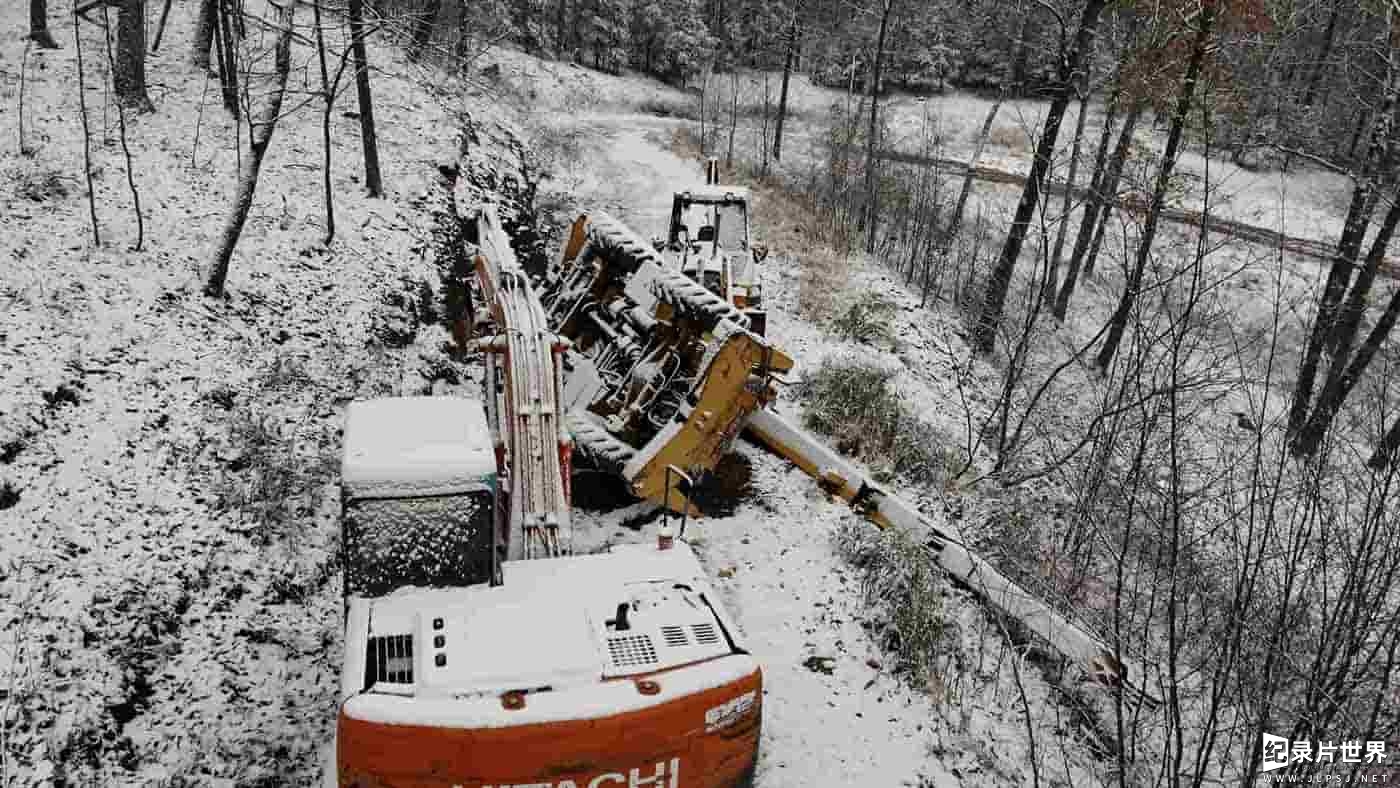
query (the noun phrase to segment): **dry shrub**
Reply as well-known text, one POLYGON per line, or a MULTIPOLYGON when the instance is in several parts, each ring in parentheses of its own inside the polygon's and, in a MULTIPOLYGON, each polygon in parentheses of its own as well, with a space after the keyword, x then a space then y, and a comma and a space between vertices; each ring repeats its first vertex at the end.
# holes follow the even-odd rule
POLYGON ((805 405, 804 422, 808 428, 834 439, 838 449, 869 464, 873 476, 879 481, 889 481, 896 477, 918 484, 940 482, 944 469, 944 438, 937 430, 911 412, 893 385, 894 371, 864 360, 826 358, 809 374, 798 389, 805 405))
POLYGON ((862 573, 862 588, 867 606, 873 612, 874 634, 881 647, 895 658, 894 671, 906 677, 915 687, 927 687, 937 678, 938 655, 950 649, 952 629, 945 617, 943 600, 947 593, 947 580, 926 549, 909 533, 897 528, 879 530, 864 522, 847 521, 833 536, 838 552, 862 573))
POLYGON ((832 314, 836 307, 837 298, 848 277, 849 265, 845 256, 823 246, 810 246, 798 255, 800 272, 799 277, 798 306, 802 317, 811 320, 820 320, 832 314))
POLYGON ((895 302, 885 293, 873 291, 863 291, 857 296, 848 300, 847 305, 831 320, 831 328, 840 338, 863 344, 894 343, 895 339, 890 324, 896 308, 895 302))
POLYGON ((1030 151, 1030 138, 1024 129, 1012 127, 994 127, 989 134, 988 139, 992 144, 1007 148, 1013 151, 1030 151))
POLYGON ((51 167, 47 167, 36 164, 12 168, 8 175, 13 185, 13 193, 16 198, 36 203, 43 203, 66 198, 70 193, 69 182, 72 178, 51 167))

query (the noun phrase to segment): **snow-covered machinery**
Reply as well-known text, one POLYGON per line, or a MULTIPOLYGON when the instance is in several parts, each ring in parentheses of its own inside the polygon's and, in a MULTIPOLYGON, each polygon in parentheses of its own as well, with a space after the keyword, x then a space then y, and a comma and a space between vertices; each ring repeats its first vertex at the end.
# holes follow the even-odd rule
MULTIPOLYGON (((477 278, 497 333, 479 343, 488 359, 484 401, 453 397, 410 397, 351 403, 347 419, 342 472, 346 623, 336 754, 339 786, 433 786, 470 788, 623 786, 728 788, 749 780, 756 760, 762 696, 762 676, 687 545, 669 538, 588 556, 568 556, 570 437, 559 426, 565 399, 561 371, 570 343, 551 332, 530 282, 521 273, 494 213, 485 210, 474 219, 477 278)), ((658 445, 653 457, 673 456, 658 445)))
POLYGON ((706 186, 684 189, 674 194, 667 236, 652 239, 654 248, 663 254, 669 265, 742 311, 748 320, 748 329, 759 335, 766 334, 766 311, 764 306, 759 265, 767 256, 767 246, 751 242, 749 215, 749 191, 743 187, 720 186, 718 160, 711 158, 706 162, 706 186))
POLYGON ((1014 619, 1101 684, 1124 688, 1152 703, 1152 691, 1137 684, 1141 672, 1120 660, 1102 641, 1019 586, 965 546, 955 527, 935 525, 905 500, 878 485, 865 471, 769 407, 775 398, 775 375, 790 370, 793 359, 747 328, 749 317, 733 304, 702 287, 615 219, 599 213, 575 221, 558 266, 546 276, 543 299, 550 324, 572 343, 563 355, 565 402, 570 411, 569 427, 581 452, 630 481, 636 494, 658 501, 682 499, 667 468, 713 467, 741 427, 770 449, 789 460, 880 528, 897 527, 923 537, 932 555, 953 577, 973 589, 1000 613, 1014 619))
POLYGON ((558 266, 546 274, 541 296, 550 324, 571 346, 563 352, 564 405, 570 415, 568 426, 579 451, 599 466, 622 476, 636 496, 673 508, 690 504, 668 468, 681 468, 692 476, 713 469, 742 429, 747 417, 775 397, 778 377, 792 368, 792 359, 749 329, 751 319, 732 303, 690 279, 624 225, 605 214, 583 215, 573 225, 558 266))

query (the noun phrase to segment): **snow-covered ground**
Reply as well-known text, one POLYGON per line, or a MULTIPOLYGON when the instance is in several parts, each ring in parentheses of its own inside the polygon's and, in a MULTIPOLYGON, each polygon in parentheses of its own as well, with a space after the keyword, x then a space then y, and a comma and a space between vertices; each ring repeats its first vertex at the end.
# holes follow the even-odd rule
MULTIPOLYGON (((385 198, 365 197, 353 91, 341 97, 331 117, 338 232, 329 250, 322 248, 320 104, 300 92, 288 97, 231 270, 226 301, 207 300, 198 289, 231 200, 236 177, 235 126, 202 73, 186 65, 192 6, 176 5, 161 50, 147 62, 155 113, 126 118, 145 227, 140 250, 114 108, 106 98, 101 28, 85 22, 82 30, 100 246, 93 245, 85 196, 74 43, 65 15, 50 5, 61 50, 24 52, 25 3, 0 6, 0 173, 0 551, 0 785, 298 785, 311 781, 333 725, 341 633, 335 472, 343 405, 355 397, 424 392, 436 378, 456 374, 442 349, 448 338, 437 317, 423 313, 438 280, 432 208, 441 206, 447 190, 436 165, 457 160, 460 105, 449 106, 389 48, 371 47, 385 198), (28 155, 16 153, 21 60, 26 61, 24 124, 28 155)), ((291 90, 300 91, 320 80, 311 49, 297 45, 291 90)), ((486 125, 478 156, 508 169, 511 151, 498 149, 486 125)))
MULTIPOLYGON (((1029 784, 1032 780, 1024 703, 1016 694, 1014 672, 1022 671, 1039 752, 1041 778, 1064 784, 1097 770, 1095 761, 1050 697, 1055 691, 1034 670, 1011 665, 1022 658, 970 597, 954 593, 947 603, 948 617, 961 641, 947 658, 970 667, 949 680, 961 688, 956 700, 891 675, 866 626, 878 615, 861 587, 861 574, 839 556, 831 541, 842 526, 871 527, 790 464, 747 445, 734 460, 751 474, 747 493, 733 512, 692 523, 687 529, 764 667, 766 684, 764 732, 757 781, 759 788, 820 785, 939 785, 1029 784), (835 659, 830 675, 805 665, 813 657, 835 659)), ((699 165, 672 152, 672 135, 680 123, 641 111, 627 99, 629 85, 655 91, 653 83, 568 69, 568 90, 550 97, 538 75, 560 67, 505 53, 519 83, 531 85, 542 118, 535 138, 577 137, 579 146, 567 161, 547 162, 542 200, 576 211, 604 210, 619 216, 643 237, 664 233, 673 192, 703 182, 699 165), (579 94, 599 97, 595 111, 552 115, 548 103, 579 94)), ((870 289, 893 294, 900 307, 897 331, 906 351, 929 363, 922 376, 900 378, 921 415, 954 434, 962 415, 946 404, 956 395, 948 376, 938 374, 941 342, 960 343, 953 321, 930 325, 915 309, 917 298, 903 293, 885 272, 854 259, 846 281, 829 284, 836 295, 870 289)), ((797 359, 796 377, 829 354, 870 353, 871 349, 843 344, 800 314, 801 258, 781 255, 763 264, 765 298, 769 306, 768 336, 797 359)), ((620 525, 639 514, 630 507, 612 515, 585 514, 577 518, 580 544, 650 539, 650 524, 638 532, 620 525)), ((760 192, 755 198, 752 222, 758 239, 776 231, 760 192)), ((908 491, 935 518, 942 516, 938 501, 921 491, 908 491)), ((888 364, 902 364, 892 352, 883 354, 888 364)), ((674 95, 648 96, 649 101, 675 100, 674 95)))
MULTIPOLYGON (((465 100, 386 48, 371 48, 387 196, 373 201, 361 193, 353 96, 344 96, 332 115, 338 235, 330 250, 321 247, 319 107, 312 101, 280 122, 224 301, 207 301, 197 288, 233 189, 235 129, 202 75, 184 64, 190 9, 181 5, 151 66, 155 114, 127 119, 146 226, 139 252, 114 112, 102 90, 101 37, 91 26, 83 31, 101 247, 92 245, 85 200, 71 30, 59 52, 28 52, 16 33, 0 41, 0 140, 16 140, 21 60, 25 60, 25 136, 31 155, 0 148, 0 569, 0 786, 308 784, 322 771, 332 729, 341 622, 336 561, 336 459, 343 406, 353 398, 470 385, 472 370, 448 359, 435 301, 434 209, 443 207, 438 165, 457 158, 461 102, 479 124, 476 166, 510 168, 514 150, 497 117, 524 128, 547 179, 539 201, 555 222, 581 209, 613 211, 645 237, 662 231, 673 190, 701 182, 699 168, 671 151, 677 123, 650 110, 691 100, 655 83, 499 52, 500 82, 483 79, 465 100)), ((964 785, 1077 783, 1107 768, 1090 753, 1047 681, 964 593, 946 592, 953 692, 896 678, 865 625, 873 613, 859 576, 832 547, 834 533, 861 521, 788 464, 748 446, 732 460, 751 476, 733 512, 691 524, 687 531, 766 669, 766 716, 758 783, 761 788, 821 785, 964 785)), ((802 315, 802 259, 777 254, 764 265, 770 336, 799 360, 798 375, 831 354, 858 353, 901 367, 900 389, 945 436, 967 429, 949 360, 966 354, 956 318, 923 310, 888 273, 854 256, 831 294, 877 289, 895 299, 898 352, 843 345, 802 315)), ((1322 176, 1251 176, 1233 203, 1266 227, 1285 210, 1292 234, 1335 235, 1337 184, 1322 176), (1275 185, 1300 199, 1274 200, 1275 185)), ((628 527, 628 510, 577 517, 578 545, 649 539, 654 525, 628 527)), ((980 99, 944 96, 951 156, 969 145, 986 105, 980 99)), ((795 150, 836 94, 799 82, 794 103, 806 116, 793 133, 795 150)), ((1036 104, 1009 105, 1002 126, 1035 129, 1036 104)), ((295 89, 317 79, 309 49, 296 47, 295 89)), ((759 193, 754 219, 757 236, 778 232, 759 193)), ((1005 145, 990 161, 1015 170, 1028 154, 1005 145)), ((924 107, 900 99, 891 125, 909 124, 924 107)), ((22 30, 22 3, 0 9, 4 30, 22 30)), ((988 208, 1003 208, 1011 189, 979 188, 988 208)), ((971 393, 976 413, 987 410, 985 379, 971 393)), ((936 492, 910 495, 941 517, 936 492)), ((1088 283, 1086 299, 1107 298, 1088 283)))

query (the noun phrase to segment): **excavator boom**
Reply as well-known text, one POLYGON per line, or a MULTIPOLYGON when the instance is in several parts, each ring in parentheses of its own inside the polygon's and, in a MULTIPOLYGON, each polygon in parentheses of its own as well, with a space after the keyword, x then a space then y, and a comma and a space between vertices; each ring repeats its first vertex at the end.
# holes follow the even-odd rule
POLYGON ((989 563, 967 548, 955 526, 934 524, 907 501, 877 485, 864 470, 771 408, 754 412, 746 427, 755 440, 796 464, 830 493, 838 496, 880 528, 896 528, 922 538, 937 563, 956 581, 965 585, 1000 613, 1024 627, 1061 655, 1081 667, 1090 678, 1103 685, 1119 688, 1151 706, 1160 701, 1142 680, 1143 672, 1122 658, 1100 640, 1003 575, 989 563))
POLYGON ((509 484, 509 502, 497 549, 506 553, 502 558, 557 557, 567 552, 560 543, 560 531, 566 533, 569 520, 569 477, 572 443, 560 406, 562 374, 560 356, 567 346, 552 330, 529 279, 514 254, 493 206, 473 208, 459 206, 459 212, 467 217, 477 247, 472 261, 482 298, 488 308, 495 333, 476 344, 485 353, 487 410, 502 480, 509 484))

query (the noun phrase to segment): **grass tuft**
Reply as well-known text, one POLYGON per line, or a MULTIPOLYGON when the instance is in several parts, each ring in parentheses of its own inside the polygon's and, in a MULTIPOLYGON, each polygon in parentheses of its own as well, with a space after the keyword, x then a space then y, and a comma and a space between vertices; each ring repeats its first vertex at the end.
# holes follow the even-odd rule
POLYGON ((943 438, 937 430, 912 413, 893 385, 894 371, 864 360, 849 358, 827 358, 800 384, 799 393, 805 403, 804 422, 808 428, 834 439, 838 449, 867 463, 877 481, 888 481, 897 477, 916 484, 939 483, 945 467, 943 438))
POLYGON ((834 333, 843 339, 863 344, 894 344, 895 340, 890 324, 896 308, 895 302, 885 293, 873 291, 865 291, 849 301, 830 323, 834 333))
POLYGON ((904 676, 916 686, 930 686, 939 670, 939 656, 950 648, 952 625, 946 620, 943 601, 947 591, 947 581, 925 548, 908 533, 899 529, 878 530, 863 522, 846 522, 833 536, 838 553, 862 573, 862 590, 876 626, 874 632, 880 646, 896 659, 895 672, 904 676))

